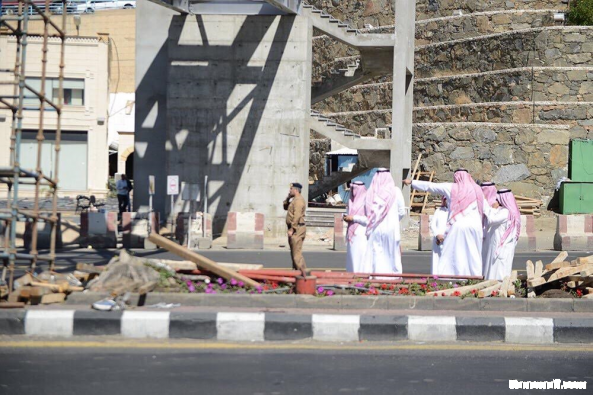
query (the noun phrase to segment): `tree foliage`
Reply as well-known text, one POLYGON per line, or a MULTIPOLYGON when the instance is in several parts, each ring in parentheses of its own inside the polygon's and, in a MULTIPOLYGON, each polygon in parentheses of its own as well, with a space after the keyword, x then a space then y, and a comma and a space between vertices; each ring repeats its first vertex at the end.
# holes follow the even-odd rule
POLYGON ((568 14, 568 19, 570 24, 576 25, 589 26, 593 26, 593 0, 573 0, 571 3, 570 10, 568 14))

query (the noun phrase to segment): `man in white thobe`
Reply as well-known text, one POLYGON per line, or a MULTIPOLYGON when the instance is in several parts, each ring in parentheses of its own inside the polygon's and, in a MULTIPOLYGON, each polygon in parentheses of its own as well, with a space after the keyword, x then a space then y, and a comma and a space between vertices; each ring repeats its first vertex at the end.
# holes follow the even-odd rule
POLYGON ((383 274, 395 274, 402 273, 401 253, 400 244, 401 237, 400 230, 400 221, 405 215, 405 204, 401 190, 396 187, 389 170, 381 168, 375 174, 366 195, 366 217, 351 219, 366 226, 366 233, 368 241, 365 262, 364 272, 383 274))
POLYGON ((447 223, 447 228, 441 256, 439 262, 439 268, 443 271, 442 275, 482 276, 482 270, 483 214, 488 205, 480 188, 474 181, 470 174, 464 169, 458 169, 454 175, 454 183, 436 183, 413 180, 404 180, 405 183, 420 191, 427 191, 433 194, 444 196, 449 203, 449 213, 447 223))
POLYGON ((514 255, 516 246, 520 232, 521 222, 520 212, 514 196, 509 189, 498 191, 497 201, 486 215, 486 224, 487 234, 484 246, 484 261, 483 274, 485 279, 493 279, 501 281, 507 276, 511 274, 514 255))
POLYGON ((448 211, 447 203, 445 198, 443 198, 441 205, 432 216, 430 223, 430 230, 432 234, 432 265, 431 274, 443 274, 442 270, 439 265, 440 257, 442 253, 443 244, 447 227, 448 211))
POLYGON ((347 251, 346 258, 346 271, 357 273, 365 272, 364 260, 367 246, 366 226, 361 223, 361 218, 366 218, 365 209, 365 199, 367 190, 363 182, 358 181, 351 183, 350 190, 350 198, 348 204, 347 215, 345 218, 349 218, 346 240, 347 251), (355 217, 359 221, 354 221, 355 217))

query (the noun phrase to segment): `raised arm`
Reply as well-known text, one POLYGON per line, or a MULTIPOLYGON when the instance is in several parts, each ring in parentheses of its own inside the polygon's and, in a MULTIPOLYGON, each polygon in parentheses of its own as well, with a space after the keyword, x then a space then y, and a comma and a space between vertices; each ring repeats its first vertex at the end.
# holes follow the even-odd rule
POLYGON ((451 192, 453 184, 451 183, 435 183, 426 181, 412 180, 411 183, 412 188, 420 191, 429 192, 433 194, 444 196, 450 200, 451 196, 451 192))

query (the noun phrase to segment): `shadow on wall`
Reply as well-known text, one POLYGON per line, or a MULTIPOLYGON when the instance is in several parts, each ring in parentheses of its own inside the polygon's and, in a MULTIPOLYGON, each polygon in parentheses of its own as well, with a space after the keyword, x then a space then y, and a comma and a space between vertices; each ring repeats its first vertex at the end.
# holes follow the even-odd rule
MULTIPOLYGON (((161 49, 157 58, 139 85, 138 92, 146 85, 165 84, 158 89, 167 96, 158 95, 142 99, 149 101, 138 107, 141 112, 139 119, 153 126, 149 129, 141 128, 140 142, 151 142, 144 147, 136 147, 135 156, 142 155, 144 159, 136 158, 136 169, 154 158, 167 158, 156 167, 150 162, 150 167, 159 172, 157 189, 166 190, 164 184, 167 174, 180 175, 180 182, 202 185, 207 174, 209 182, 208 206, 213 218, 214 236, 222 234, 228 213, 232 209, 238 211, 258 202, 235 200, 248 198, 247 191, 237 195, 239 183, 244 175, 246 164, 262 121, 263 116, 294 21, 294 17, 246 16, 227 46, 224 38, 231 34, 223 29, 233 28, 223 22, 218 30, 206 29, 202 16, 174 16, 169 27, 168 42, 161 49), (274 39, 261 42, 271 28, 275 28, 274 39), (158 105, 157 115, 152 119, 150 113, 158 105), (142 138, 147 133, 160 135, 142 138), (261 57, 263 47, 268 56, 261 57), (276 18, 281 18, 275 25, 276 18)), ((154 207, 164 215, 166 204, 164 193, 155 196, 154 207)), ((147 189, 147 176, 137 177, 137 191, 147 189)), ((268 180, 261 179, 262 188, 268 180)))

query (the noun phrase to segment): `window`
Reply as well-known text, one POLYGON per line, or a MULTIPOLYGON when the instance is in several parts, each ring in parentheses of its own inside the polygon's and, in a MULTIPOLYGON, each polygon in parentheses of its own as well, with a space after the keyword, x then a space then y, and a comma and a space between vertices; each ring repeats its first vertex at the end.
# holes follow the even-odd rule
MULTIPOLYGON (((84 79, 64 79, 63 81, 64 105, 73 106, 84 106, 84 79)), ((58 104, 59 92, 59 80, 55 78, 47 78, 45 82, 45 90, 46 96, 56 104, 58 104)), ((39 101, 35 95, 32 92, 26 91, 25 96, 25 107, 38 108, 39 106, 39 101)), ((41 78, 27 78, 25 83, 40 93, 41 87, 41 78)))

